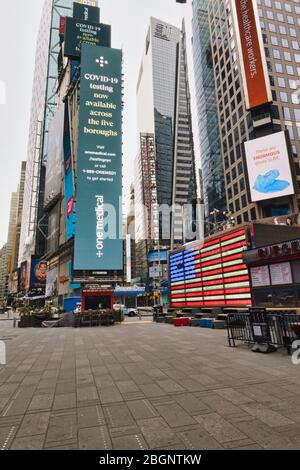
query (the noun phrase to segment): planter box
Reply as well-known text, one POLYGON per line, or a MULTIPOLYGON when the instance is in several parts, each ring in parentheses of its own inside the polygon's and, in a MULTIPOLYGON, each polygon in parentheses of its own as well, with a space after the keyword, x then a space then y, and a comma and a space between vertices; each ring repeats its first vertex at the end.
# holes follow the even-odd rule
POLYGON ((190 318, 188 317, 183 317, 185 318, 181 318, 181 325, 184 326, 190 326, 190 318))
POLYGON ((214 326, 214 319, 206 318, 202 318, 200 321, 200 326, 203 328, 213 328, 214 326))
POLYGON ((214 328, 217 329, 226 329, 226 322, 223 320, 215 320, 214 323, 214 328))
POLYGON ((176 327, 181 327, 182 325, 181 318, 173 318, 173 325, 176 327))

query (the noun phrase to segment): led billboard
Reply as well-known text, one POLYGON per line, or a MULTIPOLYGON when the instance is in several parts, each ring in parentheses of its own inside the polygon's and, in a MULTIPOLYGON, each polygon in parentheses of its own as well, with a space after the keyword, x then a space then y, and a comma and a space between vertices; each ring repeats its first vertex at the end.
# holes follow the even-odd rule
POLYGON ((251 109, 272 101, 271 91, 270 86, 261 31, 259 23, 259 19, 256 2, 252 0, 232 0, 232 9, 235 28, 238 41, 238 49, 242 72, 245 98, 246 98, 246 108, 251 109))
POLYGON ((100 10, 98 7, 94 6, 90 6, 86 4, 74 2, 73 7, 73 17, 78 19, 82 19, 86 21, 91 21, 95 23, 99 23, 100 21, 100 10))
POLYGON ((30 275, 30 290, 43 289, 43 291, 46 287, 47 273, 47 262, 45 261, 41 261, 39 258, 32 256, 31 260, 30 275))
POLYGON ((75 214, 74 191, 73 166, 72 158, 71 143, 70 123, 69 116, 69 105, 68 100, 66 100, 65 107, 64 132, 63 136, 64 158, 64 172, 65 194, 66 227, 66 237, 69 241, 75 234, 75 228, 76 218, 75 214))
POLYGON ((281 131, 270 135, 252 140, 245 143, 245 152, 248 174, 248 181, 250 192, 252 202, 256 202, 294 194, 294 186, 285 132, 281 131))
POLYGON ((67 17, 66 19, 65 42, 64 56, 72 58, 76 58, 80 57, 82 44, 85 43, 96 46, 101 44, 103 46, 110 47, 111 39, 111 28, 110 26, 83 20, 67 17))
POLYGON ((170 300, 172 307, 185 307, 236 305, 247 306, 251 305, 250 279, 248 270, 243 260, 243 254, 247 247, 247 231, 243 228, 227 234, 208 239, 201 245, 171 253, 169 257, 170 281, 170 300))
POLYGON ((123 271, 122 209, 122 85, 121 70, 122 54, 119 50, 82 44, 82 50, 78 152, 76 210, 77 214, 74 259, 74 271, 123 271))
POLYGON ((44 203, 46 207, 61 191, 62 170, 63 160, 63 137, 64 115, 64 106, 62 105, 57 110, 49 126, 48 149, 47 156, 46 173, 45 190, 44 203))

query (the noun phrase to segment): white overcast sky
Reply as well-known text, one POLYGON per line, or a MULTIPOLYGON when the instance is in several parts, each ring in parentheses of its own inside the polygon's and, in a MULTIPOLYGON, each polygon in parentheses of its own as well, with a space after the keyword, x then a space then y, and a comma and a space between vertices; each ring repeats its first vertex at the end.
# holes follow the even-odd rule
MULTIPOLYGON (((0 0, 0 117, 0 156, 1 160, 0 173, 0 247, 6 242, 7 234, 10 199, 11 192, 16 190, 20 173, 20 162, 27 159, 27 146, 35 53, 37 34, 42 8, 44 0, 20 0, 14 1, 0 0), (6 88, 6 99, 3 105, 3 82, 6 88)), ((191 39, 191 0, 188 6, 176 4, 175 0, 98 0, 101 11, 101 21, 112 25, 112 47, 124 49, 125 97, 124 124, 124 190, 126 194, 133 177, 133 162, 137 151, 136 106, 135 94, 137 78, 150 16, 154 16, 177 26, 181 25, 182 17, 185 16, 189 40, 191 39)), ((191 77, 191 63, 189 65, 191 77)))

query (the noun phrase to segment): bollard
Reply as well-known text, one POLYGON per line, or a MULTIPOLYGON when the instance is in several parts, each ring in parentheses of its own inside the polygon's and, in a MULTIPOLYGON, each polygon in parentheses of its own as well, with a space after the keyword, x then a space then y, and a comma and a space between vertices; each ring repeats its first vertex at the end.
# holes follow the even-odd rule
POLYGON ((13 323, 13 328, 16 328, 17 322, 17 320, 14 316, 13 323))

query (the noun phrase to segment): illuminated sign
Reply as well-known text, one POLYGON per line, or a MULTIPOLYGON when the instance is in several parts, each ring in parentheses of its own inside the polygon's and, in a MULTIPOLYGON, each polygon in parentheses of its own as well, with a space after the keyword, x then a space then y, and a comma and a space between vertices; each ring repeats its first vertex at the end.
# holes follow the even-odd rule
POLYGON ((94 6, 86 5, 88 4, 74 2, 73 7, 73 17, 77 19, 82 19, 86 21, 91 21, 95 23, 99 23, 100 21, 100 10, 98 7, 94 6))
POLYGON ((121 70, 122 54, 119 50, 82 44, 79 124, 77 178, 76 211, 76 228, 74 262, 74 271, 81 271, 101 270, 117 271, 123 270, 122 208, 122 83, 121 70))
POLYGON ((46 261, 42 261, 38 258, 37 258, 33 256, 31 257, 30 278, 30 290, 35 289, 41 289, 45 290, 46 286, 47 274, 47 263, 46 261))
POLYGON ((49 126, 48 149, 47 155, 46 174, 45 189, 44 202, 45 206, 51 202, 57 195, 61 193, 62 166, 64 157, 63 154, 63 140, 64 118, 64 112, 65 108, 63 104, 57 110, 49 126))
POLYGON ((111 28, 110 26, 74 18, 66 17, 65 44, 64 55, 67 57, 76 58, 80 57, 82 44, 85 43, 96 46, 103 45, 101 46, 110 47, 111 41, 111 28))
POLYGON ((252 203, 253 202, 261 201, 294 194, 294 187, 285 131, 272 134, 246 142, 245 143, 245 154, 248 172, 248 180, 252 203))
POLYGON ((63 136, 64 158, 64 172, 65 194, 66 225, 66 234, 67 240, 71 239, 75 234, 75 225, 76 219, 75 215, 74 192, 73 165, 72 161, 71 144, 70 124, 69 115, 68 101, 66 101, 65 106, 64 134, 63 136))
POLYGON ((288 262, 284 263, 282 263, 274 264, 270 265, 270 270, 272 285, 277 285, 292 284, 293 280, 292 279, 291 264, 288 262))
POLYGON ((257 264, 261 263, 265 260, 268 260, 282 258, 289 258, 295 256, 299 257, 300 253, 300 240, 293 240, 282 243, 259 248, 254 250, 250 250, 244 253, 244 260, 246 264, 257 264))
POLYGON ((268 266, 256 266, 258 267, 253 267, 250 269, 251 275, 251 279, 252 285, 253 287, 257 287, 270 286, 270 277, 269 270, 268 266))
POLYGON ((246 108, 251 109, 272 101, 272 98, 263 44, 259 21, 259 17, 255 0, 232 0, 232 6, 233 16, 238 42, 238 46, 244 86, 244 90, 246 101, 246 108))
POLYGON ((172 306, 209 306, 232 305, 251 305, 251 298, 249 272, 243 260, 243 253, 247 248, 247 234, 245 229, 241 229, 234 232, 208 240, 201 246, 199 245, 189 249, 182 250, 178 252, 171 253, 169 258, 170 280, 171 291, 170 298, 172 306))

